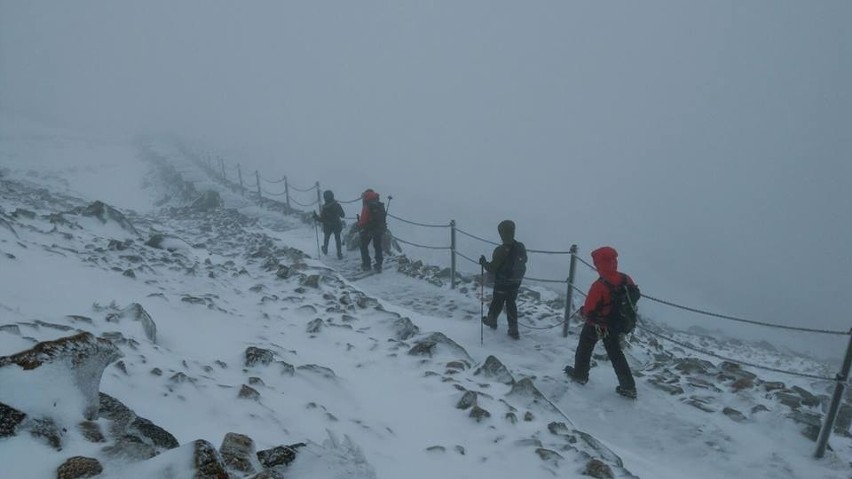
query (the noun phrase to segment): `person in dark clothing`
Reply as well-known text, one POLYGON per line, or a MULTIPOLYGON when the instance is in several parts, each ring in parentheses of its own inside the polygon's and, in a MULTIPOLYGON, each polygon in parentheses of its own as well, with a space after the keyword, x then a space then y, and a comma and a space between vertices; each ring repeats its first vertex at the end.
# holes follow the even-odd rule
POLYGON ((518 314, 516 300, 523 276, 526 270, 526 264, 527 258, 525 246, 520 242, 515 240, 515 223, 510 220, 504 220, 498 226, 498 230, 502 243, 494 249, 490 263, 483 254, 478 261, 488 273, 494 277, 494 284, 493 297, 487 315, 481 319, 483 323, 493 329, 497 329, 497 320, 505 304, 508 324, 508 335, 514 339, 519 339, 518 322, 518 314))
POLYGON ((314 218, 322 223, 324 236, 324 240, 322 248, 323 254, 328 254, 328 245, 331 235, 334 234, 338 260, 343 258, 341 247, 341 233, 343 226, 342 219, 345 215, 341 205, 335 200, 333 192, 330 189, 323 192, 324 204, 321 209, 320 215, 314 214, 314 218))
POLYGON ((575 354, 574 366, 565 366, 564 371, 569 378, 578 383, 585 384, 588 380, 592 352, 598 340, 602 341, 619 382, 615 392, 629 398, 635 399, 637 395, 635 383, 628 363, 620 345, 618 333, 612 330, 613 316, 617 311, 612 306, 612 293, 609 285, 620 287, 626 284, 635 284, 630 276, 619 272, 617 268, 617 251, 611 247, 605 246, 595 250, 590 254, 601 278, 592 283, 584 304, 580 311, 585 320, 575 354))
POLYGON ((362 195, 362 211, 358 218, 359 235, 359 239, 362 262, 362 270, 366 271, 370 270, 370 262, 369 245, 372 240, 375 254, 375 263, 374 268, 376 272, 382 272, 383 256, 383 247, 382 249, 383 237, 387 226, 386 219, 386 211, 384 205, 379 199, 379 194, 371 189, 367 189, 362 195))

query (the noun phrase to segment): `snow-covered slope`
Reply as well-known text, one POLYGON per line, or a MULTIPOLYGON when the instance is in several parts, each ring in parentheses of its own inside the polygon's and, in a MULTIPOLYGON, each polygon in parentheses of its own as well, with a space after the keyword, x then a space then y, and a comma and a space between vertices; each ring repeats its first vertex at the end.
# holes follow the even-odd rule
MULTIPOLYGON (((690 356, 687 351, 641 336, 636 338, 629 358, 638 376, 639 398, 635 403, 614 394, 615 377, 602 354, 585 387, 568 383, 560 370, 573 356, 577 333, 565 338, 549 326, 559 323, 561 312, 552 292, 532 288, 521 296, 524 328, 520 342, 487 328, 480 344, 480 305, 474 278, 464 278, 458 291, 441 286, 438 270, 393 257, 384 273, 353 282, 348 279, 358 263, 352 252, 343 260, 315 258, 315 230, 301 218, 264 208, 218 184, 182 150, 163 144, 110 143, 3 120, 0 152, 0 356, 9 356, 47 341, 86 331, 113 342, 123 356, 105 370, 99 390, 171 434, 180 448, 168 441, 130 447, 112 432, 119 421, 102 413, 91 420, 106 436, 94 443, 84 427, 76 387, 61 367, 39 372, 40 379, 14 364, 0 366, 0 401, 35 418, 53 418, 58 447, 23 423, 15 434, 0 438, 1 478, 49 478, 71 456, 95 457, 103 467, 102 477, 187 477, 199 439, 219 447, 228 432, 249 436, 258 450, 303 443, 292 462, 268 470, 294 478, 580 477, 592 473, 598 477, 699 478, 736 477, 849 478, 852 448, 847 429, 831 436, 832 451, 821 461, 811 459, 813 426, 819 423, 830 383, 795 379, 690 356), (196 202, 207 190, 217 192, 223 204, 196 202)), ((825 365, 747 344, 733 345, 683 333, 673 333, 681 341, 771 364, 829 376, 825 365)), ((231 477, 251 476, 229 462, 231 477)))

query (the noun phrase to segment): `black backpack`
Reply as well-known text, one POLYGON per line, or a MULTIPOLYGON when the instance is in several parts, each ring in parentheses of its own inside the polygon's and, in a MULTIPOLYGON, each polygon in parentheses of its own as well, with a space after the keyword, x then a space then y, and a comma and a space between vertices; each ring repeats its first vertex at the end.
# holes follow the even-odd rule
POLYGON ((638 314, 637 303, 641 296, 639 288, 634 284, 629 284, 625 275, 621 273, 621 285, 616 286, 602 278, 598 280, 608 287, 611 297, 611 308, 610 313, 607 319, 611 328, 616 332, 620 334, 631 334, 635 328, 638 314))
POLYGON ((377 200, 368 202, 367 206, 370 213, 369 228, 374 231, 385 231, 387 226, 387 215, 384 204, 377 200))
POLYGON ((526 250, 524 244, 518 241, 515 241, 509 249, 507 259, 501 267, 499 273, 496 275, 498 280, 520 284, 526 272, 526 266, 528 259, 526 250))

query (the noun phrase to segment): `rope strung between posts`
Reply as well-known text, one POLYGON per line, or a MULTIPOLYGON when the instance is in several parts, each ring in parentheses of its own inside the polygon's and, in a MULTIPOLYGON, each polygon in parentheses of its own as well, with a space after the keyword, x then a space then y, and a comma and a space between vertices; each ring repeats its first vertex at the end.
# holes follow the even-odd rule
MULTIPOLYGON (((773 328, 812 333, 849 336, 852 331, 847 331, 831 330, 790 326, 776 324, 752 320, 721 314, 682 305, 651 296, 643 293, 642 297, 654 302, 687 311, 712 317, 738 322, 773 328)), ((577 259, 587 266, 596 271, 596 268, 578 256, 577 259)))
POLYGON ((588 267, 597 272, 597 268, 579 256, 576 256, 577 260, 584 264, 588 267))
POLYGON ((435 228, 448 228, 451 226, 448 224, 441 225, 437 224, 430 224, 420 223, 404 219, 394 215, 387 214, 387 216, 406 223, 417 226, 435 228))
POLYGON ((284 179, 282 178, 278 180, 269 180, 265 178, 261 177, 261 179, 265 182, 272 184, 284 183, 284 179))
POLYGON ((405 244, 416 247, 435 250, 449 250, 452 248, 449 246, 432 246, 419 244, 407 241, 402 239, 397 236, 394 236, 394 239, 399 242, 405 244))
POLYGON ((829 330, 790 326, 775 324, 745 319, 711 312, 681 305, 650 296, 643 293, 641 296, 655 302, 684 310, 708 316, 739 322, 756 325, 774 328, 805 332, 825 334, 836 335, 850 335, 850 331, 845 331, 829 330))
POLYGON ((569 251, 561 251, 543 250, 531 249, 527 249, 527 252, 530 253, 544 254, 553 255, 568 255, 572 253, 569 251))
POLYGON ((270 192, 264 188, 262 188, 263 193, 270 196, 282 196, 286 194, 286 192, 274 193, 270 192))
POLYGON ((489 244, 496 246, 500 246, 500 243, 498 243, 479 237, 467 232, 459 228, 456 228, 456 231, 461 234, 480 241, 489 244))
POLYGON ((545 283, 567 283, 567 278, 566 280, 544 279, 537 278, 525 276, 523 279, 529 281, 545 283))
POLYGON ((686 343, 679 341, 637 324, 637 328, 650 334, 673 343, 684 348, 719 359, 742 365, 775 372, 801 377, 820 380, 831 381, 835 381, 835 378, 779 369, 760 365, 744 361, 730 358, 708 351, 700 349, 686 343))
POLYGON ((312 186, 308 188, 303 189, 290 185, 288 185, 289 188, 295 191, 304 193, 307 192, 311 192, 316 190, 316 186, 312 186))
POLYGON ((339 202, 337 203, 345 204, 354 203, 362 200, 361 196, 352 200, 345 201, 341 200, 336 200, 339 202))
POLYGON ((472 263, 477 265, 480 263, 479 262, 457 251, 456 250, 455 254, 472 263))
POLYGON ((317 204, 319 200, 315 199, 311 202, 307 204, 305 204, 301 203, 293 198, 290 198, 290 202, 291 201, 299 206, 306 207, 312 207, 312 206, 317 204))

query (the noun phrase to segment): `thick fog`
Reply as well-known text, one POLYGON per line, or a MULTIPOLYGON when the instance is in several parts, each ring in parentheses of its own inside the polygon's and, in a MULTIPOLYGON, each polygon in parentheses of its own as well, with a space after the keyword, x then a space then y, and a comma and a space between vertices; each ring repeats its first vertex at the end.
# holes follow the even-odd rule
MULTIPOLYGON (((517 221, 519 238, 530 248, 563 250, 576 243, 585 259, 593 248, 608 244, 620 250, 620 264, 648 294, 699 308, 776 323, 835 329, 852 327, 852 263, 849 212, 852 207, 852 3, 847 1, 567 2, 444 1, 440 2, 0 1, 0 109, 110 136, 149 132, 174 134, 242 166, 248 177, 256 170, 273 179, 285 174, 300 187, 318 180, 342 199, 354 198, 367 186, 392 196, 391 213, 419 221, 444 223, 454 218, 464 230, 496 240, 496 224, 505 217, 517 221)), ((766 332, 645 303, 646 312, 681 327, 698 324, 736 336, 759 338, 766 332)), ((784 333, 785 339, 815 354, 841 355, 845 340, 784 333)), ((535 255, 529 273, 544 278, 565 278, 568 259, 535 255)), ((431 244, 448 243, 447 233, 390 225, 408 239, 431 244)), ((466 241, 460 246, 474 259, 491 247, 466 241)), ((581 271, 583 289, 595 276, 581 271)), ((435 262, 447 258, 426 252, 435 262)))

